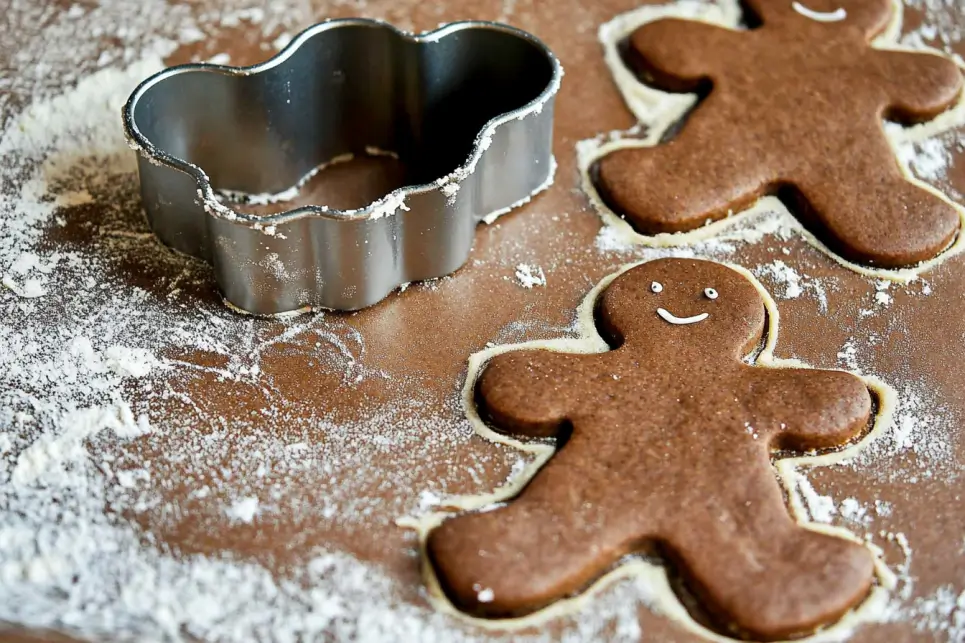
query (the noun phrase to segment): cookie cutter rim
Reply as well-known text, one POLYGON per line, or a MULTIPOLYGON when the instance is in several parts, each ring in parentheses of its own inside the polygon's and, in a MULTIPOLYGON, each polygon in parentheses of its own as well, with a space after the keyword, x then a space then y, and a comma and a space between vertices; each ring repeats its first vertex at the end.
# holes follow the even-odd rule
MULTIPOLYGON (((471 175, 485 150, 484 142, 498 126, 537 111, 554 98, 560 87, 564 73, 558 58, 544 42, 531 33, 509 25, 492 21, 470 20, 448 23, 436 29, 416 34, 404 31, 385 21, 365 18, 327 19, 302 31, 278 53, 262 63, 240 67, 207 63, 188 63, 162 70, 143 81, 137 86, 121 110, 126 137, 133 150, 147 157, 149 161, 171 167, 195 177, 206 210, 209 215, 264 227, 286 223, 307 217, 325 217, 338 220, 372 218, 387 203, 403 200, 407 196, 432 191, 471 175), (138 128, 134 115, 140 100, 149 89, 166 79, 184 73, 207 72, 239 77, 252 76, 275 68, 293 57, 306 42, 323 32, 344 26, 362 26, 386 28, 401 38, 420 44, 436 42, 453 32, 479 28, 501 31, 528 41, 544 54, 552 69, 551 78, 539 95, 522 106, 489 119, 482 127, 476 137, 470 155, 464 163, 436 181, 397 188, 362 208, 350 210, 343 210, 317 205, 308 205, 265 216, 252 215, 234 210, 219 200, 207 174, 201 167, 167 152, 150 141, 138 128)), ((489 213, 486 220, 497 213, 489 213)))

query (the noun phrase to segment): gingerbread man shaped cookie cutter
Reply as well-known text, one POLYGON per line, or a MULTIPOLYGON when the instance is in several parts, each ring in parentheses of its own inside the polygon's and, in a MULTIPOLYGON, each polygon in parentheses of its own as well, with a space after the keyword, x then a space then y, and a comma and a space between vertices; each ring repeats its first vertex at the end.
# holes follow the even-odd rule
POLYGON ((363 18, 325 21, 304 31, 273 59, 247 69, 198 63, 170 68, 142 82, 122 110, 123 123, 131 146, 138 152, 142 199, 152 230, 165 245, 210 262, 226 302, 248 313, 271 314, 319 308, 353 311, 375 304, 404 283, 445 276, 462 266, 471 250, 476 225, 519 206, 550 185, 556 169, 552 151, 553 107, 564 71, 554 54, 535 35, 493 22, 457 22, 420 35, 411 35, 382 22, 363 18), (218 196, 230 191, 277 195, 302 184, 325 164, 376 150, 392 151, 405 167, 406 184, 360 210, 338 210, 314 204, 267 217, 238 212, 218 196))

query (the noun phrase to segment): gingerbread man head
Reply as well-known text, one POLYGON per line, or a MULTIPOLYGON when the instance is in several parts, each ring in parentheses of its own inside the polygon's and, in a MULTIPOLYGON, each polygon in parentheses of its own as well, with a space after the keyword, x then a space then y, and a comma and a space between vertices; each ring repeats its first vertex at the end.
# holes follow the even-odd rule
POLYGON ((659 360, 673 363, 678 355, 713 351, 725 360, 744 355, 758 343, 762 335, 766 316, 763 300, 753 284, 736 271, 718 263, 694 260, 667 259, 651 261, 621 275, 611 284, 599 302, 598 319, 601 330, 612 344, 627 344, 628 349, 647 353, 659 360))
POLYGON ((892 0, 745 0, 745 8, 766 26, 795 29, 810 23, 822 23, 829 29, 859 30, 862 38, 869 38, 881 32, 887 25, 893 10, 892 0))

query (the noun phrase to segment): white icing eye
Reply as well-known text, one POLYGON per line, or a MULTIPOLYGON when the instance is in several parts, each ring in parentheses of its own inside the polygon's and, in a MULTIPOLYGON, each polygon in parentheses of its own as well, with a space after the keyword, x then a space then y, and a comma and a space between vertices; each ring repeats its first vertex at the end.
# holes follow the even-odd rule
POLYGON ((659 293, 663 291, 663 287, 661 283, 656 281, 655 281, 651 283, 651 291, 655 293, 659 293))
POLYGON ((718 292, 712 288, 706 288, 704 291, 704 295, 711 300, 716 300, 719 296, 718 292))

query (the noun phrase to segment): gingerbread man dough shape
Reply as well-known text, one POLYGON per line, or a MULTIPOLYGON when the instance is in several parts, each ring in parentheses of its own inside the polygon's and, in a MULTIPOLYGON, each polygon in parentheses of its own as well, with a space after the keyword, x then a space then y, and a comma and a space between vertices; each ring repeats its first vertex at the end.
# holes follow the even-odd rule
POLYGON ((557 451, 519 495, 502 508, 450 517, 428 535, 427 551, 444 591, 459 609, 493 619, 524 615, 584 589, 632 552, 659 552, 722 632, 773 640, 807 632, 837 619, 868 595, 875 574, 872 554, 860 544, 802 527, 790 516, 770 459, 774 449, 800 451, 841 446, 868 426, 872 403, 868 389, 858 377, 842 371, 755 367, 741 359, 761 341, 767 312, 758 290, 743 275, 716 262, 663 258, 635 267, 614 280, 598 301, 598 328, 614 349, 603 354, 566 354, 540 350, 514 351, 494 357, 482 371, 476 390, 480 410, 497 429, 522 437, 557 439, 557 451))
POLYGON ((672 140, 654 147, 621 149, 603 157, 596 166, 596 183, 603 200, 642 234, 672 233, 691 230, 745 209, 761 196, 776 195, 830 249, 849 261, 886 268, 909 266, 937 256, 956 239, 961 217, 952 205, 907 180, 882 130, 882 118, 912 124, 934 118, 954 103, 962 90, 962 74, 951 60, 929 53, 883 50, 870 47, 870 41, 887 27, 894 7, 891 0, 743 0, 749 23, 761 26, 742 32, 691 20, 661 19, 644 25, 632 34, 629 44, 630 66, 646 81, 661 90, 707 94, 672 140))

